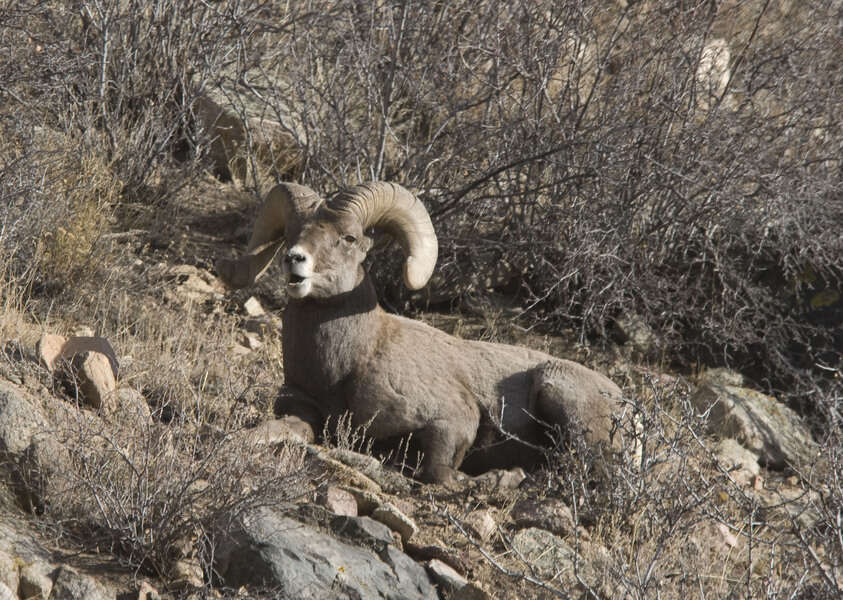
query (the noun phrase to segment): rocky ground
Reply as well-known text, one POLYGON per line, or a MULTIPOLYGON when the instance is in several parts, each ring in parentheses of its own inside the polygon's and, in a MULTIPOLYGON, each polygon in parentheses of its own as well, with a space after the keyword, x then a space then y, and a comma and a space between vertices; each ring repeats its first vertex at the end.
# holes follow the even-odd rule
POLYGON ((627 433, 642 450, 601 468, 581 449, 549 445, 546 463, 538 470, 488 473, 451 488, 417 483, 406 456, 376 459, 364 434, 341 422, 321 446, 287 420, 276 420, 271 407, 282 381, 279 310, 285 299, 273 270, 252 290, 229 294, 213 275, 213 260, 242 247, 253 201, 238 189, 207 179, 134 231, 104 239, 110 261, 73 311, 6 306, 0 322, 0 466, 0 598, 88 599, 111 598, 500 598, 595 597, 599 598, 768 596, 831 597, 841 591, 840 496, 835 448, 819 444, 797 414, 775 399, 745 387, 739 374, 723 371, 675 374, 651 360, 657 353, 657 334, 635 326, 634 317, 620 324, 622 344, 586 348, 560 335, 525 334, 499 313, 465 316, 422 314, 418 317, 462 336, 520 343, 588 363, 623 385, 640 430, 627 433))

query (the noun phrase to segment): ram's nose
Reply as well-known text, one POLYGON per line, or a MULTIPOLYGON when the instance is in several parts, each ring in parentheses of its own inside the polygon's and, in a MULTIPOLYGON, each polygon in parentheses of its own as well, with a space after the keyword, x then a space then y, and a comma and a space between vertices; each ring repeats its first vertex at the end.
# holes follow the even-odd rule
POLYGON ((292 265, 301 263, 306 261, 306 256, 302 250, 297 247, 290 248, 285 254, 284 260, 288 265, 292 265))

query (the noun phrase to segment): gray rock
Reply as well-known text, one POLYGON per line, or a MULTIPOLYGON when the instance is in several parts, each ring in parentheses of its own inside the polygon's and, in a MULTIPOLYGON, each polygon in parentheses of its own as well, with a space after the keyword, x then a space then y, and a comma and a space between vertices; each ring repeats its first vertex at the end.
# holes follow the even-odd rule
POLYGON ((579 544, 576 549, 568 545, 565 541, 549 532, 538 528, 527 528, 516 533, 511 540, 513 548, 523 560, 545 578, 560 582, 563 586, 581 590, 590 589, 593 593, 596 589, 601 597, 614 597, 615 593, 608 593, 603 589, 607 583, 595 568, 599 565, 605 565, 611 558, 608 552, 601 545, 585 542, 579 544))
POLYGON ((40 562, 36 562, 22 568, 20 572, 20 578, 19 593, 22 598, 38 598, 45 599, 50 598, 53 585, 52 573, 55 569, 47 563, 40 562))
POLYGON ((718 442, 715 451, 718 460, 722 466, 730 471, 733 478, 739 483, 746 485, 750 484, 755 476, 759 475, 760 471, 760 466, 754 453, 740 445, 737 441, 731 438, 724 438, 718 442))
POLYGON ((23 508, 31 512, 39 512, 46 506, 47 500, 52 490, 51 486, 70 468, 70 456, 66 448, 53 436, 49 434, 35 434, 29 447, 21 454, 17 466, 17 474, 21 489, 17 491, 19 500, 23 508))
POLYGON ((490 511, 485 509, 480 509, 471 512, 465 518, 465 525, 472 534, 483 542, 488 542, 497 530, 497 523, 494 517, 490 511))
POLYGON ((265 506, 241 518, 232 536, 218 548, 218 570, 226 586, 238 587, 244 585, 270 589, 284 597, 307 599, 385 598, 397 600, 421 598, 433 600, 437 598, 436 591, 423 568, 391 544, 385 544, 379 553, 352 545, 280 514, 265 506))
POLYGON ((565 541, 549 532, 535 527, 530 527, 517 532, 512 539, 512 546, 520 557, 545 577, 567 576, 573 573, 575 560, 577 560, 577 554, 565 541))
POLYGON ((122 386, 117 389, 117 405, 112 416, 126 420, 130 419, 138 421, 142 423, 151 421, 152 417, 151 411, 148 402, 140 392, 130 387, 122 386))
POLYGON ((17 595, 11 588, 1 581, 0 582, 0 600, 17 600, 17 595))
POLYGON ((306 422, 295 416, 288 415, 278 419, 270 419, 263 422, 252 429, 241 432, 246 439, 246 443, 252 446, 273 446, 282 444, 289 441, 308 443, 312 442, 315 436, 312 427, 306 422))
POLYGON ((243 181, 251 171, 247 153, 250 140, 254 156, 260 164, 283 173, 295 171, 301 160, 299 145, 286 126, 272 119, 264 118, 266 111, 249 103, 243 105, 243 96, 230 89, 199 97, 194 105, 194 112, 199 123, 212 139, 209 154, 218 172, 243 181), (246 118, 242 119, 239 112, 245 108, 246 118))
MULTIPOLYGON (((12 592, 17 592, 19 585, 19 570, 16 563, 8 553, 0 551, 0 584, 4 585, 12 592)), ((0 600, 2 600, 2 594, 0 594, 0 600)))
POLYGON ((363 546, 380 553, 386 546, 394 545, 395 541, 389 527, 369 517, 355 517, 341 516, 331 520, 330 528, 336 535, 357 546, 363 546))
POLYGON ((0 452, 5 452, 17 457, 28 448, 32 441, 33 436, 37 433, 46 431, 48 427, 48 421, 43 410, 37 402, 24 391, 11 383, 0 381, 0 452))
POLYGON ((55 572, 53 585, 50 600, 116 600, 116 593, 98 582, 89 576, 81 574, 67 566, 61 566, 55 572))
POLYGON ((405 543, 417 532, 418 528, 414 521, 406 515, 393 504, 388 502, 380 505, 372 511, 372 518, 382 523, 399 534, 405 543))
POLYGON ((557 535, 566 536, 573 535, 576 531, 576 525, 570 508, 560 500, 552 499, 539 500, 525 499, 516 503, 512 509, 511 516, 519 528, 536 527, 549 531, 557 535))
POLYGON ((40 507, 51 476, 67 469, 67 452, 58 442, 49 430, 48 419, 39 402, 24 391, 9 383, 0 381, 0 458, 4 454, 13 475, 12 479, 17 497, 18 504, 27 510, 32 510, 40 507))
POLYGON ((345 449, 333 448, 329 450, 332 457, 363 474, 380 485, 383 489, 392 493, 405 492, 409 491, 411 487, 411 482, 399 473, 386 467, 375 457, 345 449))
POLYGON ((710 383, 706 383, 691 397, 696 409, 702 412, 709 410, 709 424, 712 431, 721 436, 733 438, 756 455, 759 463, 770 468, 781 469, 791 465, 798 466, 810 463, 817 456, 817 447, 808 429, 795 412, 774 398, 750 389, 710 383))
POLYGON ((615 327, 622 341, 640 355, 648 356, 654 353, 659 347, 659 339, 657 335, 641 316, 636 314, 623 314, 615 322, 615 327))
POLYGON ((516 489, 527 477, 526 471, 520 467, 516 467, 511 469, 494 469, 473 477, 470 479, 470 483, 478 484, 491 487, 498 489, 516 489))
POLYGON ((324 507, 334 514, 343 516, 354 517, 358 516, 358 506, 355 497, 349 492, 335 486, 329 486, 325 489, 320 491, 317 496, 317 503, 324 507))
POLYGON ((452 592, 460 589, 470 583, 450 566, 443 562, 437 559, 432 559, 427 566, 429 572, 440 589, 452 592))

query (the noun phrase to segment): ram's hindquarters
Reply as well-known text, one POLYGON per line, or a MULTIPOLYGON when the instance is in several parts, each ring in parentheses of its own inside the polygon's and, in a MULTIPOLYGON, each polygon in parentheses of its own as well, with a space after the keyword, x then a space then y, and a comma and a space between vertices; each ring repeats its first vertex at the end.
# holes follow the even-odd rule
POLYGON ((622 393, 619 387, 603 375, 572 361, 556 359, 541 364, 535 369, 532 390, 537 416, 551 425, 559 425, 566 435, 583 435, 589 447, 604 444, 619 448, 620 435, 613 435, 613 416, 620 416, 622 393))

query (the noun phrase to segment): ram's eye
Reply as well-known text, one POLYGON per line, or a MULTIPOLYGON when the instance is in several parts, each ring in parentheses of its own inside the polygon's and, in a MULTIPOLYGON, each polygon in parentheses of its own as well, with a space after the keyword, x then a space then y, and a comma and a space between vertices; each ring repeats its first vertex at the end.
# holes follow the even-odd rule
POLYGON ((344 241, 350 244, 356 243, 357 239, 355 236, 349 234, 343 236, 344 241))

